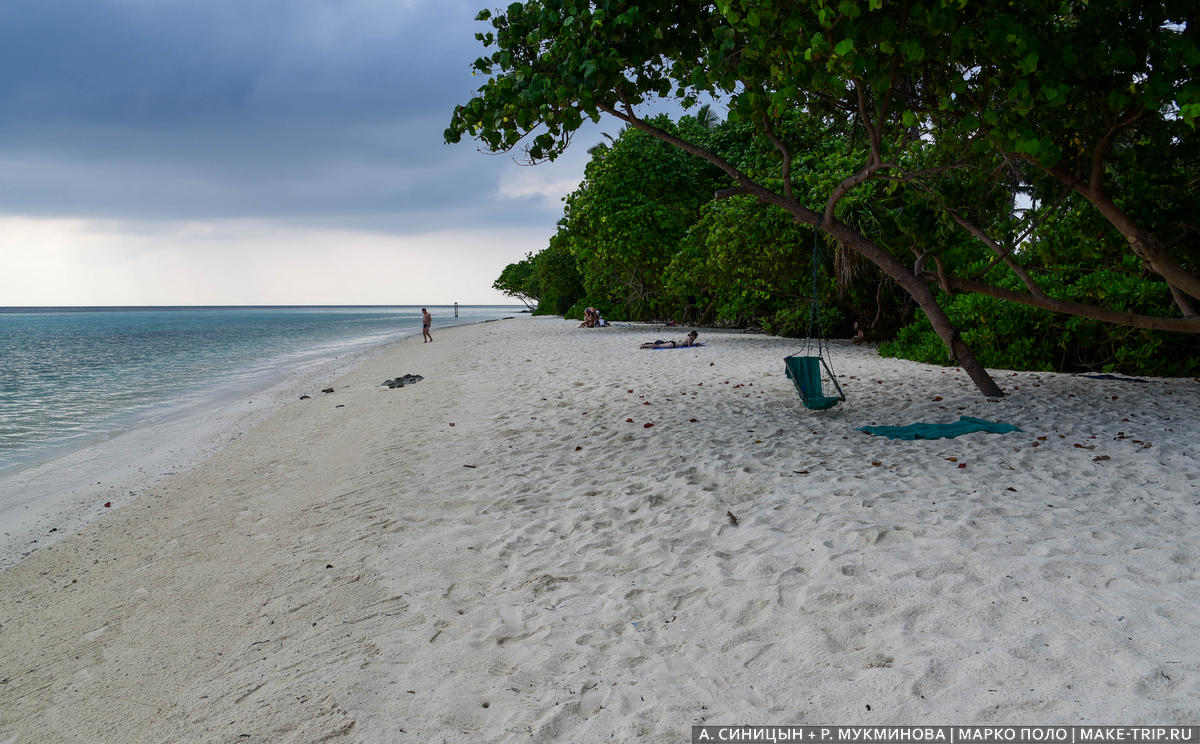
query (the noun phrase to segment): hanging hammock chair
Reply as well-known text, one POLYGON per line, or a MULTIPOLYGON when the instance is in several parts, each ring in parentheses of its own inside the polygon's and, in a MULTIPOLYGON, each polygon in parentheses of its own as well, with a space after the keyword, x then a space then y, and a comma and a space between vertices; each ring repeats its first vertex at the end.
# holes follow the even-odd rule
POLYGON ((794 384, 805 407, 814 410, 827 410, 847 400, 827 359, 829 347, 823 336, 820 325, 820 308, 818 286, 819 274, 822 258, 820 247, 820 223, 814 229, 812 264, 812 295, 809 324, 804 347, 802 351, 785 357, 785 368, 787 376, 794 384), (827 395, 823 381, 823 375, 829 379, 832 394, 836 390, 836 395, 827 395))

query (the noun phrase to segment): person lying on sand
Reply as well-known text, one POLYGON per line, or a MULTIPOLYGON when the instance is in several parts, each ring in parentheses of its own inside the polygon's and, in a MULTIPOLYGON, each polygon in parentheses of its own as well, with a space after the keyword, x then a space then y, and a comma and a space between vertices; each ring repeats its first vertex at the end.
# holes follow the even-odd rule
POLYGON ((678 342, 670 340, 666 341, 660 340, 650 343, 645 343, 640 346, 641 349, 676 348, 683 347, 688 347, 696 345, 698 334, 694 329, 683 340, 678 342))

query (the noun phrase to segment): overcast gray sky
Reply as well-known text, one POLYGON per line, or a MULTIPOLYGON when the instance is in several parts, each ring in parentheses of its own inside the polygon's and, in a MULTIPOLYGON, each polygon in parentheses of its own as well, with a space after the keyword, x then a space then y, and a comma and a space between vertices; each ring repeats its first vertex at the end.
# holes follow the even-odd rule
POLYGON ((473 35, 486 26, 473 20, 484 0, 7 0, 0 10, 0 305, 185 304, 419 304, 508 302, 490 286, 504 266, 544 247, 561 213, 561 197, 578 184, 588 148, 603 127, 590 127, 560 162, 535 168, 519 166, 508 156, 482 154, 473 143, 443 145, 442 134, 454 105, 465 101, 482 81, 468 67, 484 51, 473 35))

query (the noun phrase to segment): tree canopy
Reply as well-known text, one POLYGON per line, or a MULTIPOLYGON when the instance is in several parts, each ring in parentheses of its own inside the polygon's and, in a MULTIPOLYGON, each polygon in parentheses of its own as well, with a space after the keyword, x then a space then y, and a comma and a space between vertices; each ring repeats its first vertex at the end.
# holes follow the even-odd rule
POLYGON ((985 394, 1000 395, 943 306, 951 297, 973 294, 1127 327, 1200 333, 1200 239, 1194 217, 1200 204, 1200 163, 1195 126, 1200 114, 1200 33, 1195 2, 984 1, 938 0, 885 3, 880 0, 719 0, 711 4, 617 0, 534 0, 478 16, 493 29, 476 35, 490 51, 473 65, 487 79, 474 98, 456 108, 445 139, 477 138, 492 150, 521 149, 531 162, 560 154, 583 121, 607 114, 719 169, 725 197, 749 196, 823 231, 842 247, 873 263, 920 306, 931 327, 985 394), (731 122, 748 126, 770 166, 750 169, 686 132, 674 131, 638 114, 655 97, 674 99, 688 107, 710 97, 727 108, 731 122), (1098 271, 1131 272, 1158 283, 1171 300, 1168 306, 1107 303, 1104 293, 1066 293, 1043 277, 1089 260, 1098 271), (801 150, 816 128, 839 135, 845 156, 816 170, 801 150), (792 125, 798 112, 807 117, 805 130, 792 125))

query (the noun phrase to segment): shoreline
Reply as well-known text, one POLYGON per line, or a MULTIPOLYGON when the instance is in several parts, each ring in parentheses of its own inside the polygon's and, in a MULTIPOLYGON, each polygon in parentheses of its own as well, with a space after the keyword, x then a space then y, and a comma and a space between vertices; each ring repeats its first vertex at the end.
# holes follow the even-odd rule
MULTIPOLYGON (((0 571, 19 562, 36 551, 75 533, 110 510, 131 504, 145 490, 178 473, 191 469, 302 394, 319 395, 320 390, 394 344, 421 332, 419 327, 394 334, 387 339, 361 343, 354 342, 329 354, 289 364, 283 373, 256 377, 246 385, 225 389, 214 395, 164 410, 132 425, 22 465, 0 476, 0 571)), ((446 324, 443 329, 456 328, 460 324, 446 324)))
POLYGON ((335 379, 400 339, 393 339, 368 347, 308 362, 269 382, 262 380, 245 389, 227 391, 224 395, 150 417, 130 427, 24 466, 0 478, 0 570, 15 564, 29 555, 78 531, 111 509, 118 509, 134 501, 140 493, 175 474, 195 467, 302 393, 312 394, 319 390, 318 383, 335 379))
POLYGON ((0 573, 0 654, 12 671, 0 686, 0 730, 44 740, 430 741, 666 741, 687 738, 690 725, 827 723, 1098 724, 1185 723, 1200 715, 1200 493, 1200 388, 1193 381, 1152 379, 1146 385, 1057 374, 992 371, 1014 394, 996 402, 982 398, 962 372, 876 356, 873 350, 835 342, 831 351, 849 400, 825 413, 804 410, 782 368, 796 340, 720 331, 701 332, 705 348, 638 351, 655 327, 578 330, 574 321, 526 317, 447 330, 430 346, 402 340, 338 379, 330 396, 290 402, 196 467, 150 488, 140 499, 0 573), (856 426, 955 420, 963 415, 1013 423, 1022 431, 907 442, 867 436, 856 426), (416 385, 390 391, 379 383, 410 372, 425 377, 416 385))

